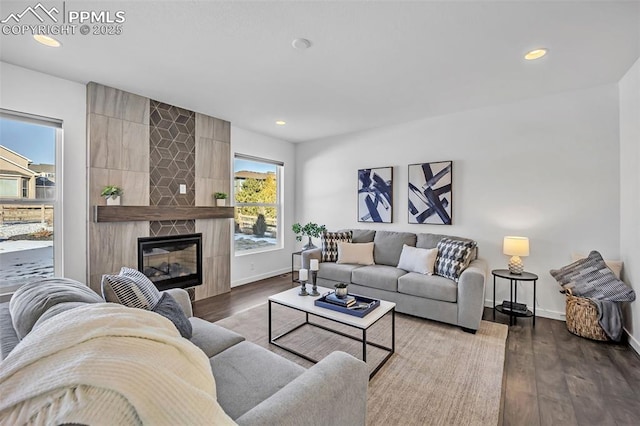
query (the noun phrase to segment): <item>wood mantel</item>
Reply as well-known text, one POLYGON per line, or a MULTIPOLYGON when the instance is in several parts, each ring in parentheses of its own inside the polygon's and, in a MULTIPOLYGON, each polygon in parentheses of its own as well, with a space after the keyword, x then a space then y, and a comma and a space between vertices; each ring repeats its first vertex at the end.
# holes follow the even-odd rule
POLYGON ((234 217, 234 208, 230 206, 226 207, 182 206, 94 206, 94 222, 119 222, 142 221, 183 220, 202 219, 225 219, 234 217))

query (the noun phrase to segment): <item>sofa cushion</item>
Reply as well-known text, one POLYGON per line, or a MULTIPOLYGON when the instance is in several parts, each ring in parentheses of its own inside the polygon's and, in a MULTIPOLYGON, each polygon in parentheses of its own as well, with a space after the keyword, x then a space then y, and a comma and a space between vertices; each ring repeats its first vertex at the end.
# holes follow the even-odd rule
POLYGON ((448 302, 457 302, 457 285, 453 280, 435 275, 425 275, 411 272, 398 278, 398 292, 419 297, 448 302))
POLYGON ((352 283, 374 288, 395 292, 397 291, 397 281, 399 277, 404 275, 408 272, 398 268, 390 266, 375 264, 377 265, 364 266, 360 268, 353 270, 351 280, 352 283))
POLYGON ((475 241, 466 241, 447 238, 443 238, 438 244, 438 256, 436 260, 435 273, 446 278, 449 278, 457 282, 460 276, 472 260, 471 256, 476 245, 475 241))
POLYGON ((151 310, 152 311, 170 320, 175 326, 180 333, 182 337, 189 339, 192 337, 192 327, 187 317, 178 303, 169 293, 163 293, 159 301, 151 310))
POLYGON ((51 307, 43 314, 40 317, 34 325, 32 331, 36 329, 49 319, 59 314, 68 310, 83 306, 87 303, 85 302, 66 302, 62 303, 59 303, 51 307))
POLYGON ((402 250, 404 244, 415 247, 416 243, 416 235, 412 233, 387 231, 377 231, 374 238, 375 247, 374 248, 374 262, 379 265, 397 266, 402 250))
POLYGON ((376 230, 356 229, 352 229, 352 243, 364 243, 373 242, 375 236, 376 230))
POLYGON ((232 331, 222 327, 196 317, 190 317, 189 321, 192 327, 192 338, 189 340, 197 346, 210 358, 239 343, 245 340, 244 337, 232 331))
POLYGON ((341 264, 349 264, 370 265, 374 264, 373 254, 374 244, 373 242, 367 243, 362 243, 354 244, 354 243, 338 242, 338 258, 336 263, 341 264))
POLYGON ((437 255, 437 248, 425 249, 408 246, 405 244, 403 247, 400 259, 397 267, 408 272, 413 272, 428 275, 433 275, 434 271, 435 262, 437 255))
POLYGON ((338 243, 343 242, 352 243, 352 235, 351 231, 344 231, 332 232, 324 231, 321 237, 322 253, 321 262, 335 262, 338 257, 338 243))
POLYGON ((329 263, 320 263, 319 266, 318 277, 329 280, 348 283, 351 282, 352 275, 352 271, 358 268, 362 268, 362 265, 350 264, 340 264, 328 262, 329 263))
POLYGON ((161 294, 153 283, 145 275, 138 271, 130 268, 123 267, 118 275, 103 275, 101 285, 103 295, 106 301, 120 304, 125 306, 149 310, 156 306, 160 300, 161 294))
POLYGON ((13 325, 19 338, 24 338, 31 330, 40 317, 51 307, 60 303, 70 302, 99 303, 104 301, 98 294, 82 283, 66 278, 49 278, 30 282, 18 288, 11 298, 9 306, 13 325))
POLYGON ((248 342, 241 342, 210 359, 211 365, 216 384, 218 402, 224 410, 232 419, 236 419, 281 389, 304 372, 304 368, 255 344, 248 342))
POLYGON ((0 360, 4 359, 12 351, 19 341, 18 335, 17 335, 12 323, 9 306, 9 302, 0 303, 0 360))

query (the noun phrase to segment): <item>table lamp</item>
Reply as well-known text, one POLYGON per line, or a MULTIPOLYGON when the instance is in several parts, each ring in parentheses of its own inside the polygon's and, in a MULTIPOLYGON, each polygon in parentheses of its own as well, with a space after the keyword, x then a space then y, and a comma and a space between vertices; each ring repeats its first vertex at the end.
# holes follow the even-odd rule
POLYGON ((521 260, 520 256, 529 256, 529 240, 527 237, 511 236, 505 236, 503 242, 503 253, 507 255, 511 256, 508 266, 510 273, 518 275, 521 275, 524 269, 522 260, 521 260))

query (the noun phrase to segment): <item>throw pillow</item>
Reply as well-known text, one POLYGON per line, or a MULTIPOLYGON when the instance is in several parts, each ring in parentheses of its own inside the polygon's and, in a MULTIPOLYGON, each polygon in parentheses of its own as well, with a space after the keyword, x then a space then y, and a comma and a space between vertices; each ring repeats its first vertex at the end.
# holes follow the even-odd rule
POLYGON ((321 262, 336 262, 338 255, 338 243, 343 242, 352 243, 352 231, 346 231, 330 232, 324 231, 321 237, 322 251, 322 255, 321 262))
POLYGON ((352 243, 338 242, 338 256, 336 264, 349 264, 370 265, 374 264, 373 252, 374 246, 374 242, 366 243, 352 243))
POLYGON ((596 251, 592 251, 586 258, 578 260, 557 270, 551 270, 550 273, 564 289, 572 289, 573 293, 578 296, 599 300, 620 301, 632 300, 635 298, 634 291, 623 282, 616 278, 612 270, 607 267, 600 253, 596 251))
POLYGON ((416 248, 405 244, 403 247, 399 262, 397 267, 406 271, 419 273, 425 275, 433 275, 436 258, 438 253, 437 248, 429 249, 416 248))
POLYGON ((122 268, 119 275, 103 275, 102 280, 102 290, 103 296, 107 302, 119 303, 126 306, 149 310, 156 306, 161 297, 160 293, 153 283, 143 274, 130 268, 122 268))
POLYGON ((150 310, 161 315, 173 322, 183 338, 191 339, 192 335, 192 326, 178 302, 168 293, 163 293, 159 301, 153 309, 150 310))
MULTIPOLYGON (((612 270, 617 279, 621 279, 621 273, 623 266, 623 261, 604 260, 607 267, 612 270)), ((586 258, 583 254, 579 254, 573 253, 572 256, 572 262, 586 258)))
POLYGON ((18 288, 9 302, 9 310, 13 326, 19 339, 23 339, 32 329, 38 320, 42 316, 52 307, 59 304, 69 302, 94 303, 105 302, 101 297, 87 286, 75 280, 64 278, 48 278, 27 283, 18 288))
POLYGON ((443 238, 438 242, 437 247, 438 252, 435 267, 435 274, 451 279, 458 283, 461 274, 468 266, 471 261, 472 254, 477 245, 476 241, 470 241, 458 240, 447 238, 443 238))

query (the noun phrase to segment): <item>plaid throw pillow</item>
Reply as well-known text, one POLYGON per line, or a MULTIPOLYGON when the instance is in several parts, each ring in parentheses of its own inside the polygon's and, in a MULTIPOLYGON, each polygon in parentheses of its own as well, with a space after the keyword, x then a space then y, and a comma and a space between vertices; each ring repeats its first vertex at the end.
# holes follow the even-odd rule
POLYGON ((321 237, 322 251, 322 255, 321 262, 336 262, 338 258, 338 242, 343 242, 352 243, 352 231, 330 232, 324 231, 321 237))
POLYGON ((468 266, 471 261, 471 255, 477 244, 475 241, 467 241, 444 238, 437 243, 438 254, 436 260, 434 274, 442 276, 451 279, 458 283, 461 274, 468 266))
POLYGON ((103 275, 101 285, 104 299, 108 302, 118 303, 126 306, 149 310, 153 309, 160 301, 161 295, 153 283, 142 273, 134 269, 123 267, 118 275, 103 275))

